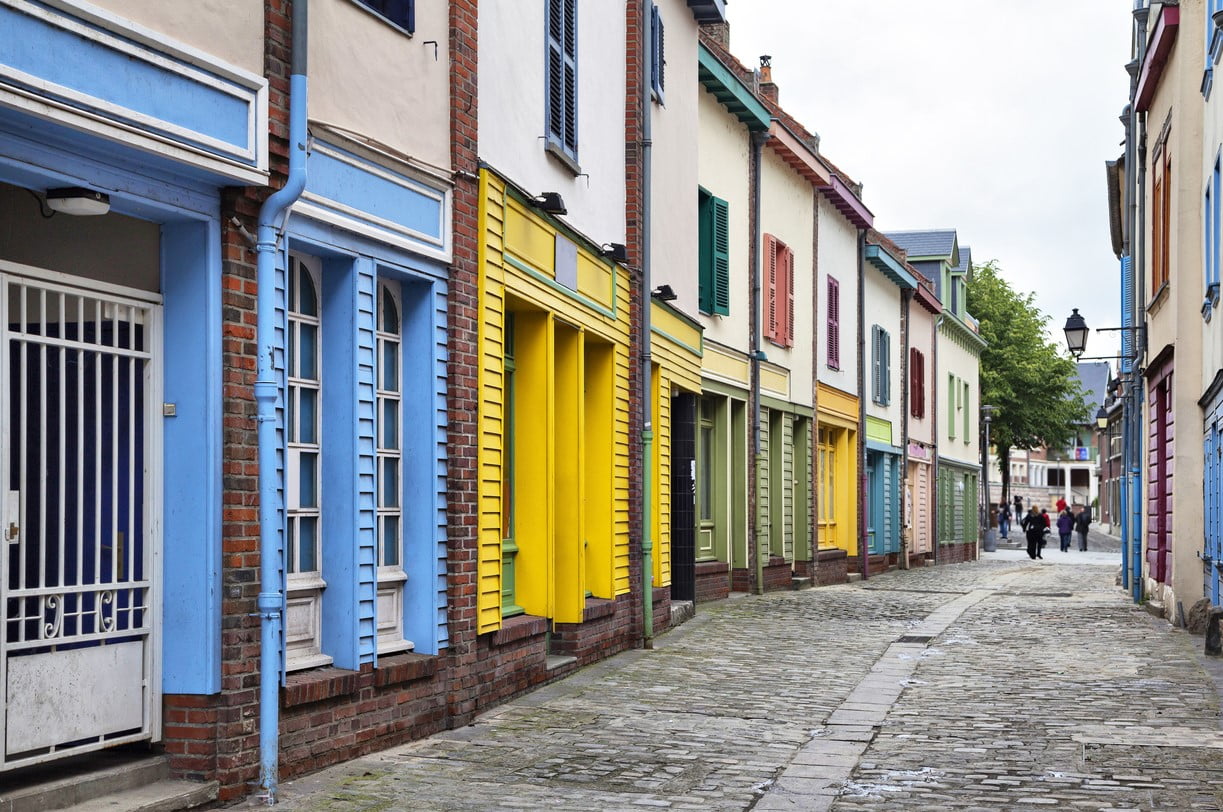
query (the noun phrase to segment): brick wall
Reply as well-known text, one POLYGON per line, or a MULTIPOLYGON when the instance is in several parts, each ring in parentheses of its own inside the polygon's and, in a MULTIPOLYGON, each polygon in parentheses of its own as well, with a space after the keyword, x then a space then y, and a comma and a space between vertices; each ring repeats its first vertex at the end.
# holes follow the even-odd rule
POLYGON ((977 541, 958 544, 940 544, 937 553, 937 564, 963 563, 975 560, 977 556, 977 541))
POLYGON ((782 591, 793 591, 793 569, 783 556, 770 556, 763 569, 763 583, 765 592, 782 591))
POLYGON ((695 603, 724 599, 730 595, 730 588, 729 565, 724 562, 701 562, 695 566, 695 603))
POLYGON ((847 552, 841 549, 833 549, 831 550, 820 550, 817 554, 817 561, 815 577, 817 586, 824 586, 847 583, 848 557, 847 552))

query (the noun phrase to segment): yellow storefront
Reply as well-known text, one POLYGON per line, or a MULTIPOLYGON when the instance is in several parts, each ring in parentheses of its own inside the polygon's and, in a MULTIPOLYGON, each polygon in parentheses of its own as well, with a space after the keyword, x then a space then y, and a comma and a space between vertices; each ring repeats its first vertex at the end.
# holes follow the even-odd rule
POLYGON ((858 398, 821 383, 817 391, 817 487, 818 549, 843 549, 851 556, 857 554, 858 502, 858 398))
POLYGON ((628 272, 600 256, 597 247, 533 207, 528 197, 486 168, 481 171, 478 314, 479 478, 478 626, 480 634, 500 628, 503 617, 525 613, 561 623, 581 623, 587 596, 611 599, 630 591, 629 484, 630 333, 628 272))

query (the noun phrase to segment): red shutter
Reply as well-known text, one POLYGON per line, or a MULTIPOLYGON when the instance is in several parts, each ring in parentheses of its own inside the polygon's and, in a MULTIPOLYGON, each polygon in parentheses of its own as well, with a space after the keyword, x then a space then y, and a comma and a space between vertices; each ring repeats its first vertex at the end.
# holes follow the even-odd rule
POLYGON ((826 327, 827 341, 827 360, 828 366, 834 369, 840 369, 839 354, 839 283, 834 277, 828 277, 827 284, 827 323, 826 327))
POLYGON ((765 318, 764 337, 780 344, 779 330, 778 297, 778 243, 772 235, 765 234, 764 238, 765 272, 765 318))

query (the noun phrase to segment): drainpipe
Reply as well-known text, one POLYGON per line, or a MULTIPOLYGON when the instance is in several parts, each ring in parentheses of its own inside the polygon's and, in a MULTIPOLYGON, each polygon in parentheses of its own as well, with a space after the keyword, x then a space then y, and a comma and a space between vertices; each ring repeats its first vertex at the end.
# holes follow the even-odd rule
POLYGON ((651 255, 652 100, 649 61, 653 55, 651 16, 653 0, 643 0, 641 7, 641 26, 643 31, 642 88, 642 134, 641 138, 642 170, 641 282, 642 286, 640 328, 642 399, 642 456, 643 476, 642 499, 642 585, 643 607, 643 649, 653 649, 653 550, 652 527, 653 460, 652 391, 651 312, 652 308, 651 255))
POLYGON ((748 486, 755 494, 752 525, 753 531, 750 541, 755 553, 755 590, 757 594, 764 594, 764 558, 761 553, 759 533, 759 520, 758 487, 760 470, 761 422, 761 409, 760 362, 764 354, 761 348, 761 304, 762 300, 761 283, 761 172, 763 144, 771 137, 768 133, 752 132, 751 137, 751 195, 752 217, 750 266, 752 279, 751 304, 750 371, 752 426, 751 471, 753 480, 748 486))
POLYGON ((276 804, 279 742, 279 694, 283 613, 285 598, 280 584, 284 567, 277 535, 280 519, 276 470, 278 445, 276 410, 279 392, 274 366, 275 342, 275 271, 278 245, 290 208, 304 189, 306 178, 307 109, 307 0, 293 0, 289 124, 289 170, 285 186, 267 199, 260 210, 257 235, 257 320, 258 368, 254 387, 258 410, 258 446, 261 585, 257 603, 261 622, 260 678, 260 784, 267 806, 276 804))
POLYGON ((909 406, 909 370, 908 366, 909 352, 910 309, 914 291, 907 289, 901 289, 901 356, 900 360, 901 418, 901 440, 900 505, 902 517, 900 539, 900 567, 906 570, 910 568, 909 549, 911 532, 908 524, 909 512, 904 508, 912 506, 907 505, 908 484, 909 406))
POLYGON ((940 468, 939 441, 938 396, 941 386, 938 368, 938 331, 946 317, 940 314, 932 321, 931 344, 932 351, 931 396, 931 413, 933 422, 931 434, 933 442, 932 485, 934 492, 934 511, 932 525, 932 550, 933 560, 936 566, 939 562, 939 536, 940 532, 939 519, 940 510, 938 501, 940 468))
POLYGON ((1149 11, 1144 0, 1135 0, 1133 12, 1137 67, 1131 77, 1130 111, 1131 115, 1129 148, 1135 159, 1126 171, 1135 175, 1135 183, 1131 205, 1131 215, 1134 219, 1130 233, 1131 247, 1130 301, 1125 305, 1123 326, 1133 327, 1129 376, 1129 390, 1126 394, 1125 405, 1128 413, 1125 425, 1128 435, 1125 457, 1125 474, 1128 478, 1129 514, 1126 519, 1129 530, 1130 549, 1131 591, 1133 602, 1141 602, 1144 593, 1142 570, 1142 468, 1143 446, 1142 413, 1142 378, 1139 362, 1145 352, 1145 319, 1142 307, 1145 296, 1145 249, 1146 114, 1137 111, 1136 100, 1138 70, 1144 61, 1147 52, 1149 11))
POLYGON ((866 499, 867 478, 866 469, 866 420, 865 363, 864 359, 865 349, 864 323, 865 229, 859 229, 857 244, 857 293, 856 300, 857 322, 857 390, 859 394, 858 434, 857 443, 858 471, 858 527, 860 568, 863 580, 869 579, 869 550, 867 534, 866 499))

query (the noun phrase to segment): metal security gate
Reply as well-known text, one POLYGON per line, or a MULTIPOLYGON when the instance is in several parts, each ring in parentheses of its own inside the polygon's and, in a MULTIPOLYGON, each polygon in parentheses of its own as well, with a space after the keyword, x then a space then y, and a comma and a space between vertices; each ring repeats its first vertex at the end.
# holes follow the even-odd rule
POLYGON ((0 771, 157 735, 159 729, 156 619, 161 615, 156 575, 158 570, 160 421, 153 418, 160 395, 161 310, 157 296, 101 283, 85 283, 74 277, 0 263, 0 382, 0 523, 4 554, 0 559, 0 683, 5 693, 0 715, 0 771))

